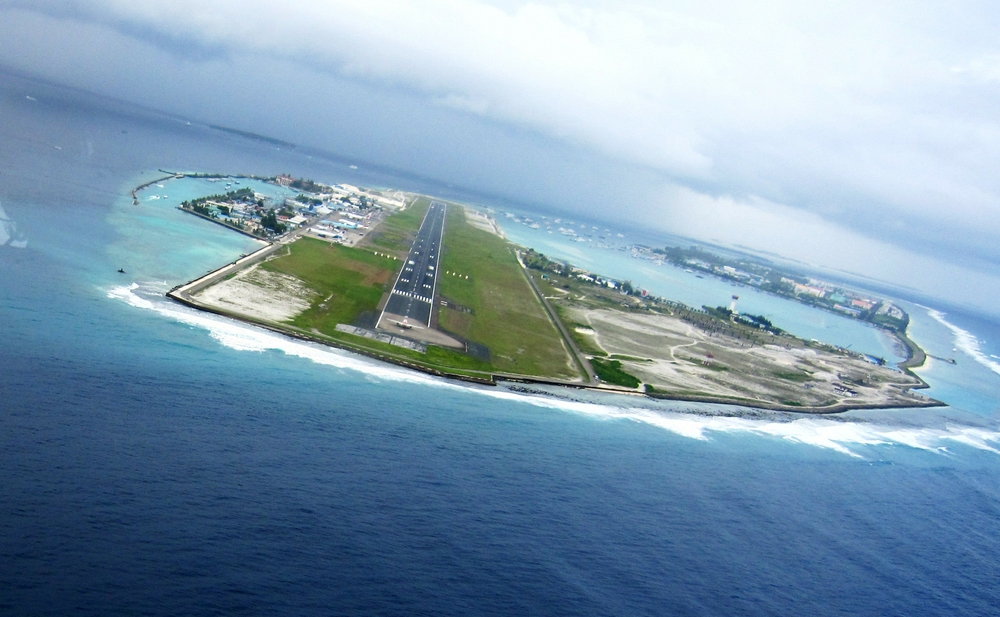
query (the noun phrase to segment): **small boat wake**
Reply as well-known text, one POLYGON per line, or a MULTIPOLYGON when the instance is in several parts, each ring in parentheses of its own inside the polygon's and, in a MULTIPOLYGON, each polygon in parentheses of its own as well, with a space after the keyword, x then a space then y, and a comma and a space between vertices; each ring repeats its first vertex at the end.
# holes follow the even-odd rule
POLYGON ((12 248, 26 248, 28 243, 27 238, 18 230, 17 225, 12 219, 10 219, 0 203, 0 246, 8 246, 12 248))

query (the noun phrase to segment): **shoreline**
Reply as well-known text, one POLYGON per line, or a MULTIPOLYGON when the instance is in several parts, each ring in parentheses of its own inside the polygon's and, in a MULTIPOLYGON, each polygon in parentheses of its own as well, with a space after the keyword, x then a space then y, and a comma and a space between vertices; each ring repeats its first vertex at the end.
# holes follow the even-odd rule
MULTIPOLYGON (((909 351, 909 357, 901 362, 896 363, 897 367, 904 370, 921 366, 924 362, 926 357, 922 349, 903 332, 901 336, 897 331, 877 322, 852 316, 840 311, 823 303, 811 302, 805 297, 795 294, 784 293, 759 286, 749 284, 731 276, 697 266, 684 266, 666 258, 663 262, 679 269, 691 267, 693 272, 710 276, 717 280, 742 287, 747 287, 757 292, 799 304, 811 308, 824 311, 830 314, 849 319, 897 337, 904 348, 909 351), (916 364, 909 364, 912 360, 916 364)), ((907 325, 903 329, 908 328, 909 315, 903 310, 907 325)))
POLYGON ((927 358, 927 354, 917 343, 910 339, 907 332, 887 331, 892 335, 899 340, 909 353, 909 357, 905 360, 897 364, 899 368, 907 372, 911 369, 920 367, 924 365, 927 358))
MULTIPOLYGON (((486 386, 498 386, 500 382, 555 386, 607 394, 638 396, 655 400, 715 404, 753 409, 794 413, 805 415, 831 415, 857 410, 945 407, 945 403, 927 397, 904 404, 885 403, 853 404, 845 402, 819 407, 785 405, 763 401, 735 400, 721 397, 675 394, 664 392, 645 392, 608 385, 597 385, 521 375, 490 373, 488 377, 481 377, 442 370, 362 347, 308 335, 260 320, 201 304, 188 296, 189 292, 200 290, 232 272, 262 260, 284 245, 274 243, 189 282, 178 285, 164 295, 187 307, 232 319, 298 340, 317 344, 358 354, 370 358, 437 377, 486 386)), ((909 389, 930 387, 920 378, 921 385, 909 389)))
POLYGON ((298 340, 358 354, 376 360, 437 377, 481 385, 497 387, 502 382, 522 384, 555 386, 606 394, 637 396, 655 400, 715 404, 761 410, 786 412, 807 415, 832 415, 856 410, 899 409, 946 407, 945 403, 933 399, 919 400, 906 404, 861 404, 839 403, 824 407, 793 406, 761 401, 739 401, 720 397, 641 392, 630 389, 622 389, 612 386, 601 386, 535 377, 491 373, 489 377, 479 377, 440 370, 372 350, 311 336, 276 326, 269 323, 200 304, 175 293, 176 287, 165 295, 171 299, 190 308, 229 318, 298 340))
MULTIPOLYGON (((496 386, 503 382, 554 386, 610 394, 640 396, 656 400, 715 404, 761 410, 787 412, 808 415, 830 415, 854 410, 923 408, 948 406, 943 402, 921 395, 919 399, 902 403, 852 403, 844 401, 824 406, 796 406, 760 400, 733 399, 708 395, 677 394, 661 391, 649 392, 591 381, 573 381, 531 376, 499 373, 485 373, 481 376, 444 370, 347 342, 314 336, 276 324, 205 305, 194 299, 191 295, 244 268, 264 260, 285 246, 288 238, 276 238, 258 250, 237 259, 192 280, 175 286, 165 294, 168 298, 191 308, 229 318, 295 339, 351 352, 380 361, 434 376, 479 385, 496 386)), ((911 356, 898 368, 920 382, 904 391, 928 388, 928 384, 908 369, 925 363, 926 355, 919 346, 903 334, 887 330, 887 334, 896 335, 911 356)), ((165 178, 148 182, 133 189, 133 193, 164 179, 191 177, 215 177, 217 174, 193 174, 177 173, 165 178)), ((238 229, 207 217, 201 217, 258 240, 262 239, 238 229)), ((257 178, 243 175, 228 175, 227 177, 257 178)), ((532 291, 540 296, 539 290, 532 284, 532 291)), ((592 371, 586 371, 589 378, 593 379, 592 371)))
MULTIPOLYGON (((914 341, 907 334, 909 323, 909 314, 903 311, 907 323, 902 332, 882 324, 867 320, 849 316, 830 307, 822 304, 809 302, 796 295, 787 295, 752 285, 747 286, 758 292, 799 304, 806 307, 818 310, 822 310, 830 314, 845 318, 872 328, 883 333, 889 337, 895 339, 906 352, 907 356, 903 360, 894 363, 896 367, 906 374, 918 380, 920 384, 909 389, 925 389, 931 387, 921 377, 910 370, 924 365, 929 355, 914 341)), ((738 284, 742 286, 746 285, 737 279, 732 278, 710 270, 699 269, 698 271, 719 281, 738 284)), ((520 249, 531 250, 531 248, 520 244, 512 243, 520 249)), ((682 267, 671 261, 664 261, 674 268, 682 267)), ((485 211, 471 206, 464 206, 481 213, 485 211)), ((954 359, 938 358, 946 362, 954 363, 954 359)), ((502 228, 497 224, 496 226, 503 237, 502 228)))
MULTIPOLYGON (((896 338, 906 349, 909 355, 907 359, 902 362, 897 363, 897 367, 905 374, 917 380, 919 384, 910 388, 914 390, 923 389, 928 389, 931 387, 922 377, 911 369, 922 367, 926 362, 928 355, 916 342, 909 338, 908 334, 905 330, 901 332, 893 330, 883 329, 887 334, 896 338)), ((907 323, 907 331, 909 324, 907 323)))
POLYGON ((185 208, 178 206, 177 209, 183 212, 197 216, 205 220, 215 223, 224 227, 242 234, 259 241, 269 242, 267 239, 253 234, 247 231, 227 223, 221 220, 210 217, 190 209, 185 208))

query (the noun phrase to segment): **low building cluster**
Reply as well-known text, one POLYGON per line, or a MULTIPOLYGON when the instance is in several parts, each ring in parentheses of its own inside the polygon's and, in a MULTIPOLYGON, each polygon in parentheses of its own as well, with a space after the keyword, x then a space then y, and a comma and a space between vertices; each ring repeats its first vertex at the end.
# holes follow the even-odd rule
POLYGON ((886 302, 818 279, 799 276, 793 273, 783 272, 774 266, 749 259, 729 258, 713 254, 697 246, 688 248, 672 247, 653 250, 653 253, 690 272, 705 272, 740 285, 746 285, 808 304, 828 309, 854 318, 899 331, 905 329, 908 318, 904 311, 886 302))
POLYGON ((270 179, 271 183, 291 189, 297 193, 294 197, 273 197, 246 187, 234 188, 241 180, 229 178, 211 178, 209 182, 225 182, 226 192, 183 202, 181 208, 263 239, 270 239, 309 222, 318 220, 312 232, 319 237, 334 240, 343 239, 345 232, 365 230, 369 227, 373 217, 379 215, 382 209, 397 209, 404 206, 402 193, 388 194, 344 184, 330 186, 282 174, 270 179))

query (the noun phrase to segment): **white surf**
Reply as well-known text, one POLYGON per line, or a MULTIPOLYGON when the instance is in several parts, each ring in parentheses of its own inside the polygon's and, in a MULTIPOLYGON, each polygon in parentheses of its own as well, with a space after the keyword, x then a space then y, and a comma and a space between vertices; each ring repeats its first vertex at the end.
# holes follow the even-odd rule
POLYGON ((979 341, 972 333, 957 326, 949 322, 945 318, 945 313, 937 310, 925 307, 929 315, 947 328, 952 332, 956 347, 971 357, 977 362, 988 368, 995 373, 1000 374, 1000 363, 993 361, 981 350, 979 341))
POLYGON ((263 352, 272 350, 327 366, 359 372, 370 378, 447 388, 482 396, 568 412, 596 419, 633 421, 656 427, 688 439, 709 440, 712 434, 749 434, 832 450, 853 457, 864 458, 854 448, 861 446, 903 446, 940 454, 949 453, 949 447, 959 444, 1000 455, 1000 432, 973 426, 951 425, 944 428, 898 427, 861 422, 809 417, 788 421, 697 414, 573 401, 540 395, 524 394, 496 388, 468 386, 368 359, 349 352, 297 340, 234 320, 189 309, 162 297, 167 287, 162 283, 141 285, 135 283, 108 289, 107 296, 137 308, 154 311, 166 318, 206 330, 211 337, 226 347, 241 351, 263 352))

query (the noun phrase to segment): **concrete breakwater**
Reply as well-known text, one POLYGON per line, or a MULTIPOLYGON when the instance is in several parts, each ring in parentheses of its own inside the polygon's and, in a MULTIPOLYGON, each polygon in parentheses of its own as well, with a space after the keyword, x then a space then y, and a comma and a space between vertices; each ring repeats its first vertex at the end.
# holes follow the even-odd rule
POLYGON ((170 175, 152 180, 133 188, 130 193, 133 200, 133 205, 140 205, 137 196, 137 192, 142 190, 157 183, 183 176, 182 174, 170 174, 170 175))

